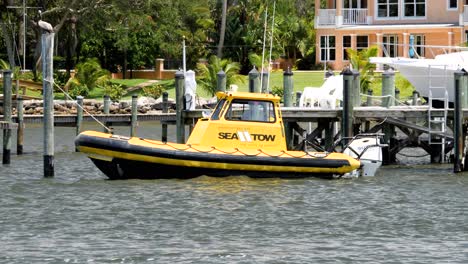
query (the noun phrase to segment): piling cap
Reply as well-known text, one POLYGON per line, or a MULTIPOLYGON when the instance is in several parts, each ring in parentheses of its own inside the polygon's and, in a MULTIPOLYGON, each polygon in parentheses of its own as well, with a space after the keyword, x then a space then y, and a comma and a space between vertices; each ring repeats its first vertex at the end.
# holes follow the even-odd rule
POLYGON ((461 76, 468 75, 468 73, 466 71, 459 69, 455 71, 454 74, 456 76, 461 76))
POLYGON ((342 71, 342 75, 349 76, 350 76, 354 75, 350 68, 348 67, 347 67, 342 71))
POLYGON ((396 73, 392 70, 387 70, 389 69, 385 70, 382 74, 384 76, 394 76, 395 74, 396 73))
POLYGON ((290 76, 288 75, 293 75, 293 71, 292 73, 291 69, 289 65, 285 71, 284 71, 283 75, 290 76))
POLYGON ((255 64, 253 68, 249 73, 249 76, 256 77, 259 75, 258 69, 257 71, 255 64))
POLYGON ((180 68, 175 74, 175 78, 178 78, 183 79, 184 78, 184 74, 182 70, 181 72, 180 68))
POLYGON ((224 76, 227 74, 221 69, 217 74, 217 76, 224 76))
POLYGON ((12 70, 8 69, 5 69, 0 71, 4 74, 12 74, 12 70))

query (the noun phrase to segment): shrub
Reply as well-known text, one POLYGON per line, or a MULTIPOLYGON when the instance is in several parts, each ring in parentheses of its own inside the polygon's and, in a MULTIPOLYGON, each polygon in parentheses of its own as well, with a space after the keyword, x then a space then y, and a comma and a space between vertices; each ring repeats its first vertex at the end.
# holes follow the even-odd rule
POLYGON ((143 91, 143 95, 149 97, 151 97, 155 99, 159 98, 165 90, 165 89, 162 85, 158 84, 154 84, 152 85, 143 87, 142 89, 143 91))
POLYGON ((115 83, 109 82, 108 82, 102 86, 103 89, 106 95, 108 95, 112 101, 119 101, 126 93, 126 91, 123 85, 115 83))

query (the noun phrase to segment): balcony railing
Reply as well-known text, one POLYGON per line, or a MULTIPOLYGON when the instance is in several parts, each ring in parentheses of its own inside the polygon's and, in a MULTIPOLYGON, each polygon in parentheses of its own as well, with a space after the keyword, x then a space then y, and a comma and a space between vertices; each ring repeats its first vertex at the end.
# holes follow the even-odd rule
POLYGON ((367 9, 342 9, 343 15, 343 24, 349 25, 366 24, 367 24, 367 9))
MULTIPOLYGON (((343 20, 340 22, 344 25, 357 25, 368 24, 367 18, 368 14, 368 9, 342 9, 343 20)), ((322 26, 336 25, 338 21, 336 19, 336 9, 320 9, 319 11, 317 25, 322 26)))
POLYGON ((468 5, 464 5, 463 20, 464 23, 468 23, 468 5))
POLYGON ((335 25, 336 23, 335 19, 336 17, 336 9, 320 9, 319 11, 319 15, 318 24, 321 25, 335 25))

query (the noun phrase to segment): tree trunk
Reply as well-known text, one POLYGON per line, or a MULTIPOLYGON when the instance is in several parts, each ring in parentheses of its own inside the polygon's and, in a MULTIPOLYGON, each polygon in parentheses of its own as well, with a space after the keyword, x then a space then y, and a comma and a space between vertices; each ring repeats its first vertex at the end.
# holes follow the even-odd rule
POLYGON ((14 70, 15 65, 14 54, 12 45, 9 32, 7 28, 5 23, 0 23, 3 34, 1 35, 3 35, 7 50, 8 59, 10 66, 11 70, 14 70))
POLYGON ((223 54, 222 53, 223 48, 224 44, 225 33, 226 27, 227 7, 227 0, 223 0, 222 11, 222 19, 221 23, 220 36, 217 53, 218 58, 220 58, 221 59, 223 54))

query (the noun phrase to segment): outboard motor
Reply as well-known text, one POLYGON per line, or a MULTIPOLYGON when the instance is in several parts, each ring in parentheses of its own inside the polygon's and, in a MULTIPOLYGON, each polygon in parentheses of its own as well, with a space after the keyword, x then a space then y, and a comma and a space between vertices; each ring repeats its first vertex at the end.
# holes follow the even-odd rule
POLYGON ((353 177, 360 176, 374 176, 382 164, 382 147, 387 145, 379 143, 383 134, 359 134, 353 138, 349 144, 344 149, 343 153, 357 159, 361 162, 361 169, 351 172, 344 175, 353 177))

